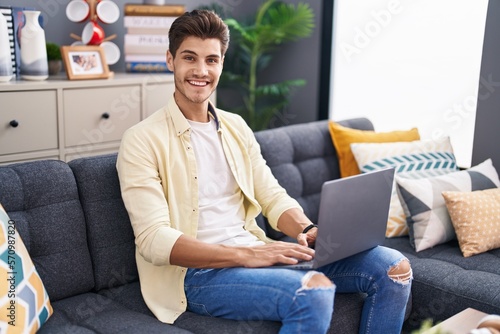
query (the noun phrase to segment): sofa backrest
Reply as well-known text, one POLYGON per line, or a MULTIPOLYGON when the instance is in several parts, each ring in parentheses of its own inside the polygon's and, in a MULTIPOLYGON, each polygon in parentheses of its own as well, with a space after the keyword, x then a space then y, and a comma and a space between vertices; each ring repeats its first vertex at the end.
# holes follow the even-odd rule
POLYGON ((76 183, 72 172, 66 163, 54 160, 46 160, 8 165, 0 168, 0 201, 13 221, 32 259, 43 282, 51 301, 54 301, 93 290, 94 280, 90 255, 87 243, 85 221, 82 208, 80 204, 76 183))
POLYGON ((138 276, 135 258, 135 247, 134 236, 131 224, 122 200, 116 166, 116 154, 109 155, 81 158, 69 162, 69 166, 73 170, 76 180, 82 206, 87 224, 88 242, 94 268, 95 289, 98 290, 120 286, 126 283, 138 281, 138 276))
MULTIPOLYGON (((313 222, 317 222, 321 189, 324 182, 330 180, 339 178, 340 174, 337 156, 333 144, 328 127, 328 120, 293 125, 256 132, 255 136, 261 147, 262 154, 281 186, 285 188, 290 196, 298 200, 303 208, 305 213, 313 222)), ((347 127, 363 130, 373 130, 373 124, 366 118, 359 118, 337 122, 347 127)), ((265 220, 259 217, 259 224, 266 229, 266 233, 272 238, 278 240, 283 240, 285 235, 270 228, 265 220)))

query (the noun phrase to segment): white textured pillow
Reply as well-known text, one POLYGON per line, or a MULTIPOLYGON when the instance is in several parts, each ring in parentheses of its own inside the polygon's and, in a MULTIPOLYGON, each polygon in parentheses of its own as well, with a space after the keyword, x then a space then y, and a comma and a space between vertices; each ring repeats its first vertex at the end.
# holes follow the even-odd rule
MULTIPOLYGON (((427 177, 436 176, 458 171, 455 158, 451 144, 450 139, 447 137, 440 140, 426 140, 406 142, 382 143, 359 143, 351 144, 351 149, 360 170, 363 173, 390 167, 396 167, 396 174, 400 177, 410 178, 415 179, 427 177)), ((406 217, 401 204, 397 193, 396 186, 394 186, 392 195, 387 228, 386 231, 386 237, 395 237, 408 235, 408 228, 406 222, 406 217)))
POLYGON ((459 191, 466 192, 496 188, 500 187, 500 183, 496 169, 493 166, 490 158, 482 163, 467 170, 452 173, 435 177, 416 179, 409 179, 396 176, 398 194, 406 216, 409 229, 410 242, 417 252, 454 239, 456 235, 442 194, 443 191, 459 191))

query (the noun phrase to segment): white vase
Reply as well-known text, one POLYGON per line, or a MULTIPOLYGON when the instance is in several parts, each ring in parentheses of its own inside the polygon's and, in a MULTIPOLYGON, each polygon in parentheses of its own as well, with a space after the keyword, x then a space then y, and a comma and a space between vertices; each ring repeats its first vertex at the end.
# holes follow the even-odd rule
POLYGON ((7 23, 7 22, 3 14, 0 13, 0 82, 5 82, 11 80, 13 76, 13 67, 11 57, 11 53, 7 23))
POLYGON ((48 78, 48 66, 46 46, 45 37, 45 33, 39 23, 39 19, 40 11, 31 11, 27 10, 23 11, 25 18, 25 25, 21 28, 20 47, 21 62, 20 69, 21 78, 28 80, 44 80, 48 78))

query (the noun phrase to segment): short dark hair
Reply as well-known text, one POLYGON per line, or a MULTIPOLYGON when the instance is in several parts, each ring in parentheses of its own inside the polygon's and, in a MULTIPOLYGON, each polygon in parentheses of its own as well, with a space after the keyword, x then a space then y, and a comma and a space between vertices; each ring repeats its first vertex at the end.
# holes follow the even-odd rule
POLYGON ((175 59, 176 52, 183 41, 188 37, 197 37, 203 39, 215 38, 219 40, 221 44, 221 53, 223 57, 229 45, 229 31, 228 27, 220 17, 215 12, 206 10, 193 10, 193 11, 185 13, 174 21, 169 31, 169 51, 175 59))

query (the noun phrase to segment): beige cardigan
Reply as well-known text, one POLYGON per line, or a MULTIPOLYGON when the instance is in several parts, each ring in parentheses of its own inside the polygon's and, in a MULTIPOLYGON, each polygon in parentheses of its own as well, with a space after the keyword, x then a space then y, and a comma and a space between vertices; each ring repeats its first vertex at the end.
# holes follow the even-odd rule
MULTIPOLYGON (((182 233, 196 238, 198 222, 198 196, 197 169, 195 156, 190 143, 190 126, 172 97, 166 106, 149 117, 131 128, 124 134, 118 156, 117 167, 123 199, 131 221, 135 236, 136 248, 136 257, 142 293, 147 305, 160 321, 172 324, 186 309, 186 297, 184 291, 185 268, 170 264, 170 255, 173 245, 182 233)), ((229 166, 244 196, 244 205, 246 210, 245 229, 249 231, 265 242, 271 242, 256 223, 255 218, 262 211, 276 230, 278 219, 283 212, 291 208, 300 208, 299 204, 287 194, 275 179, 260 152, 260 147, 251 130, 240 116, 216 109, 210 105, 211 114, 216 120, 229 166)))

